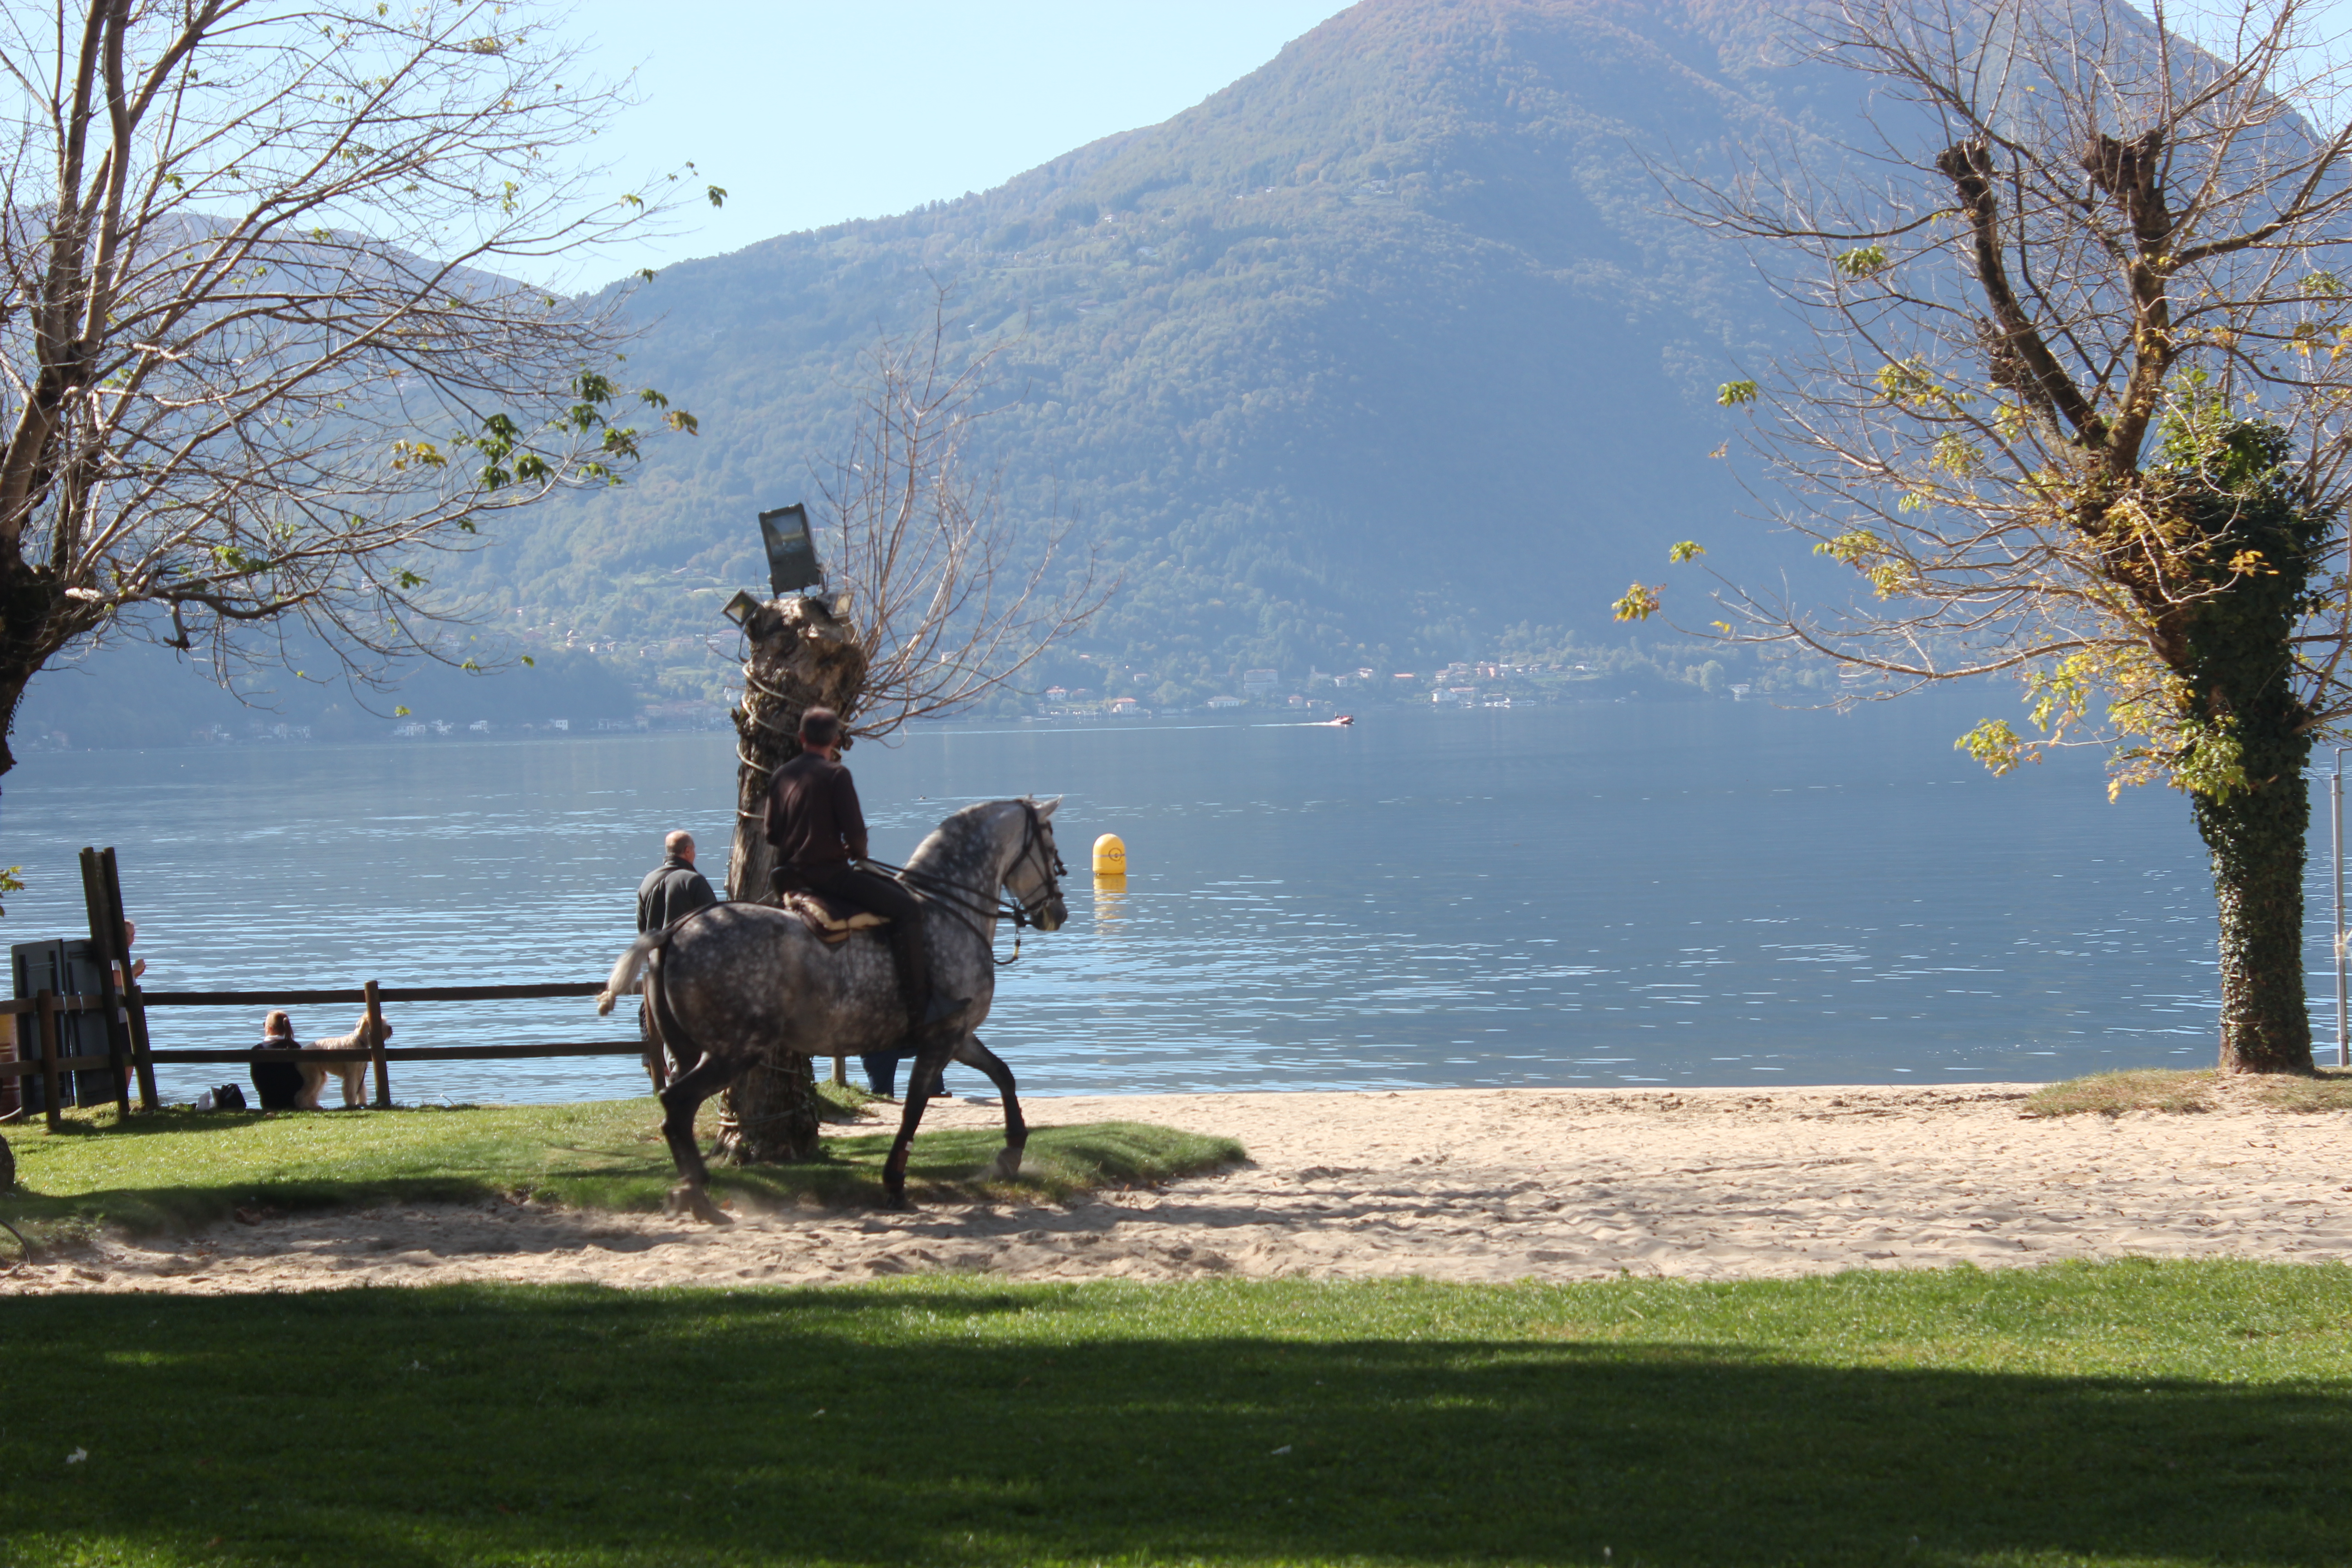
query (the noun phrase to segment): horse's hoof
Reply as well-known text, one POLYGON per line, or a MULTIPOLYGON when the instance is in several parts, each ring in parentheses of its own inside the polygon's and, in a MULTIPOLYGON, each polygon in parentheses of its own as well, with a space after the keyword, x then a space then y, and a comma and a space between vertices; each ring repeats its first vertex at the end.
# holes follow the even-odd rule
POLYGON ((707 1225, 721 1226, 732 1223, 730 1217, 714 1205, 703 1189, 690 1184, 682 1184, 670 1190, 666 1201, 665 1213, 671 1217, 689 1215, 707 1225))
POLYGON ((912 1211, 916 1205, 902 1193, 885 1193, 882 1206, 887 1210, 896 1212, 904 1212, 912 1211))
POLYGON ((1018 1176, 1022 1162, 1022 1152, 1009 1148, 1000 1152, 993 1163, 992 1173, 996 1180, 1012 1180, 1018 1176))

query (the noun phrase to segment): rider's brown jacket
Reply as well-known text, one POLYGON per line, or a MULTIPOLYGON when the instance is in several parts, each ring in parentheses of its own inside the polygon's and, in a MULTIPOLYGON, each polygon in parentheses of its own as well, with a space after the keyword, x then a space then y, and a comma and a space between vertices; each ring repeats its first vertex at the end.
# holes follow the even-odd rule
POLYGON ((775 849, 778 863, 810 869, 831 868, 866 858, 868 839, 860 805, 849 769, 814 752, 805 752, 776 771, 764 810, 764 835, 775 849))

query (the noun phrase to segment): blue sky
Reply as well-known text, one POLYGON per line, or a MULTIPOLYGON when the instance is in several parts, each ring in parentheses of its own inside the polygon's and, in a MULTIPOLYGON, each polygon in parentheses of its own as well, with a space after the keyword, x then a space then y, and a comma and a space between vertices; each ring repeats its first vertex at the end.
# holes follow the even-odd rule
POLYGON ((904 211, 923 202, 984 189, 1098 137, 1165 120, 1272 58, 1284 45, 1345 7, 1334 0, 704 0, 674 8, 647 7, 639 0, 580 0, 565 30, 592 47, 593 64, 613 79, 632 73, 640 103, 605 134, 621 173, 630 179, 688 161, 731 194, 726 208, 688 211, 677 237, 597 259, 575 281, 593 286, 630 268, 729 251, 781 233, 904 211))

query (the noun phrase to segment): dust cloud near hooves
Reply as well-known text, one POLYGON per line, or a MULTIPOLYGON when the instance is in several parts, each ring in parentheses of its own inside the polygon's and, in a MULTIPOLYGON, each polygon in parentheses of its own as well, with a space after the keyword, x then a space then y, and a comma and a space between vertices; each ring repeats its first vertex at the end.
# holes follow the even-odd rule
MULTIPOLYGON (((1970 1263, 1989 1267, 2126 1256, 2352 1261, 2340 1115, 2273 1111, 2239 1095, 2207 1113, 2024 1118, 2024 1084, 1919 1089, 1458 1090, 1068 1098, 1026 1101, 1034 1124, 1142 1120, 1237 1138, 1250 1163, 1147 1190, 1097 1194, 1067 1204, 948 1204, 905 1214, 823 1209, 739 1214, 735 1226, 500 1204, 383 1208, 227 1224, 194 1236, 104 1239, 0 1279, 0 1293, 110 1290, 228 1293, 461 1281, 588 1282, 613 1287, 828 1283, 939 1270, 1019 1279, 1418 1277, 1481 1281, 1642 1276, 1721 1279, 1970 1263)), ((925 1125, 995 1126, 1000 1110, 986 1100, 935 1103, 925 1125)))

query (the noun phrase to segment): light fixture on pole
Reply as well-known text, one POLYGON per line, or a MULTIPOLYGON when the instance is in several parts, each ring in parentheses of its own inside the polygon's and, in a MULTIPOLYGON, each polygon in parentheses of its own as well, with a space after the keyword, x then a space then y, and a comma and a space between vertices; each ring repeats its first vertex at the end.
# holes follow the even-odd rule
MULTIPOLYGON (((796 591, 820 589, 811 601, 822 599, 824 574, 817 558, 805 503, 796 503, 758 514, 764 552, 768 561, 772 598, 779 600, 796 591)), ((764 605, 751 590, 740 590, 722 608, 722 615, 734 625, 748 630, 754 616, 764 605)), ((851 596, 845 592, 833 596, 824 606, 835 618, 846 618, 851 596)))
POLYGON ((759 521, 770 569, 772 592, 777 599, 794 590, 823 585, 824 572, 817 559, 804 503, 795 504, 759 513, 759 521))

